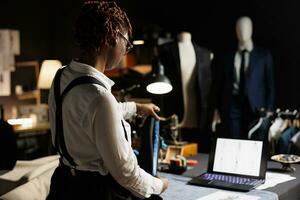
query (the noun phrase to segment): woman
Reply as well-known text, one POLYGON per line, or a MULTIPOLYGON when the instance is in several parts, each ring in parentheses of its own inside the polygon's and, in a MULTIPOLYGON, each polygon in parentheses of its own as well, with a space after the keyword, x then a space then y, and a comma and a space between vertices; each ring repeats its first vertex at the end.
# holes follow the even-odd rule
POLYGON ((160 194, 168 187, 168 181, 164 178, 151 176, 138 166, 136 158, 131 148, 130 127, 124 119, 131 117, 135 114, 142 115, 151 115, 157 118, 158 107, 152 104, 138 104, 133 102, 123 103, 118 103, 111 92, 113 81, 106 77, 103 72, 118 65, 124 55, 133 47, 127 38, 131 33, 131 26, 126 14, 113 2, 86 1, 75 25, 75 36, 81 50, 81 54, 78 59, 72 60, 70 64, 59 70, 52 85, 49 96, 49 106, 52 137, 54 145, 61 156, 60 164, 53 174, 48 199, 130 199, 131 194, 140 197, 148 197, 154 194, 160 194))

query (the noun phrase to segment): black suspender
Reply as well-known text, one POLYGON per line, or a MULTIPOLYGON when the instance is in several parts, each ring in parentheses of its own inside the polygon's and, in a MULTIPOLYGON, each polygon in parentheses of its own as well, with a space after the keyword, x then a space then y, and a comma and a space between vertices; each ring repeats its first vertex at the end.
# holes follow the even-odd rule
POLYGON ((122 125, 124 132, 126 140, 128 141, 128 139, 125 127, 124 122, 121 120, 122 125))
POLYGON ((85 84, 96 84, 100 85, 105 88, 106 88, 104 84, 95 78, 90 76, 85 76, 79 77, 73 80, 64 90, 60 95, 60 84, 61 76, 63 71, 66 67, 59 69, 54 79, 54 92, 56 105, 56 109, 55 138, 55 147, 61 157, 63 157, 68 161, 70 165, 74 167, 78 165, 74 162, 74 160, 68 152, 66 146, 64 138, 63 124, 62 111, 62 105, 64 98, 71 89, 78 85, 85 84))
POLYGON ((60 97, 60 81, 62 73, 65 68, 62 68, 57 71, 57 72, 54 79, 54 91, 56 108, 55 117, 55 144, 54 146, 62 158, 62 153, 59 147, 59 139, 58 137, 62 134, 58 134, 60 131, 61 133, 62 125, 62 108, 60 97))

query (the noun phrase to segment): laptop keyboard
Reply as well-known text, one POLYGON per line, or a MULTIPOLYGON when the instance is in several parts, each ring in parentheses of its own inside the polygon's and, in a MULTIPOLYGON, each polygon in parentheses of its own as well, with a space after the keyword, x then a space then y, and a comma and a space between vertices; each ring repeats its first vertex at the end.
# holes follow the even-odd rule
POLYGON ((222 181, 234 184, 251 185, 255 186, 256 185, 260 182, 262 181, 262 179, 258 179, 248 178, 241 177, 228 175, 217 174, 211 173, 206 173, 201 176, 202 179, 214 181, 212 180, 221 181, 222 181))

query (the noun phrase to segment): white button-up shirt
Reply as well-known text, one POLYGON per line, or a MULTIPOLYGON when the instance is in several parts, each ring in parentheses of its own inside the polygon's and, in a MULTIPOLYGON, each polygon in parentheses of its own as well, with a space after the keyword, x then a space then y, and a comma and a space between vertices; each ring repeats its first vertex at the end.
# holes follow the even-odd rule
POLYGON ((236 78, 234 83, 233 84, 233 89, 234 91, 238 91, 239 90, 240 72, 242 57, 240 53, 241 51, 246 50, 248 51, 245 54, 245 67, 244 72, 246 73, 249 67, 250 61, 250 54, 253 49, 253 43, 251 42, 244 46, 239 45, 238 47, 238 51, 235 53, 234 64, 235 72, 234 70, 235 76, 236 78))
MULTIPOLYGON (((65 141, 67 150, 78 166, 75 168, 82 170, 97 171, 103 175, 110 173, 117 182, 137 196, 149 197, 152 194, 159 194, 162 190, 162 180, 152 176, 139 167, 136 157, 131 146, 130 125, 124 120, 133 116, 136 112, 136 106, 135 102, 119 103, 111 93, 111 88, 114 82, 93 67, 76 61, 72 61, 63 72, 61 79, 61 93, 69 83, 76 78, 82 76, 93 76, 104 84, 107 89, 97 84, 85 84, 74 87, 65 97, 63 103, 63 125, 65 141), (128 141, 126 140, 121 121, 122 119, 126 130, 128 141)), ((55 109, 54 84, 53 82, 49 95, 49 110, 52 138, 53 144, 55 140, 55 109)), ((67 161, 63 160, 66 165, 69 165, 67 161)))

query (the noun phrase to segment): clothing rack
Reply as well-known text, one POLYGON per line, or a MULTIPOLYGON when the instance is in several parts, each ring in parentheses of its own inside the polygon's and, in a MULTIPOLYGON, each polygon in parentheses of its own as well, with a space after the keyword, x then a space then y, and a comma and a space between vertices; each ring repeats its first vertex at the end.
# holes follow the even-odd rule
POLYGON ((279 110, 277 113, 276 111, 277 117, 280 117, 284 119, 299 119, 300 113, 300 112, 296 111, 298 110, 291 111, 287 109, 288 110, 282 111, 279 110))
POLYGON ((300 111, 296 110, 297 109, 293 110, 285 109, 287 110, 282 110, 279 108, 277 108, 275 112, 270 112, 263 108, 261 108, 258 112, 259 116, 262 117, 269 117, 274 119, 278 117, 281 117, 283 119, 300 119, 300 111))
POLYGON ((276 111, 272 113, 269 112, 264 109, 259 109, 259 115, 260 117, 257 123, 249 130, 248 135, 249 139, 259 140, 263 140, 270 143, 270 154, 289 153, 293 153, 300 154, 300 112, 297 110, 293 110, 285 109, 287 110, 276 109, 276 111))

